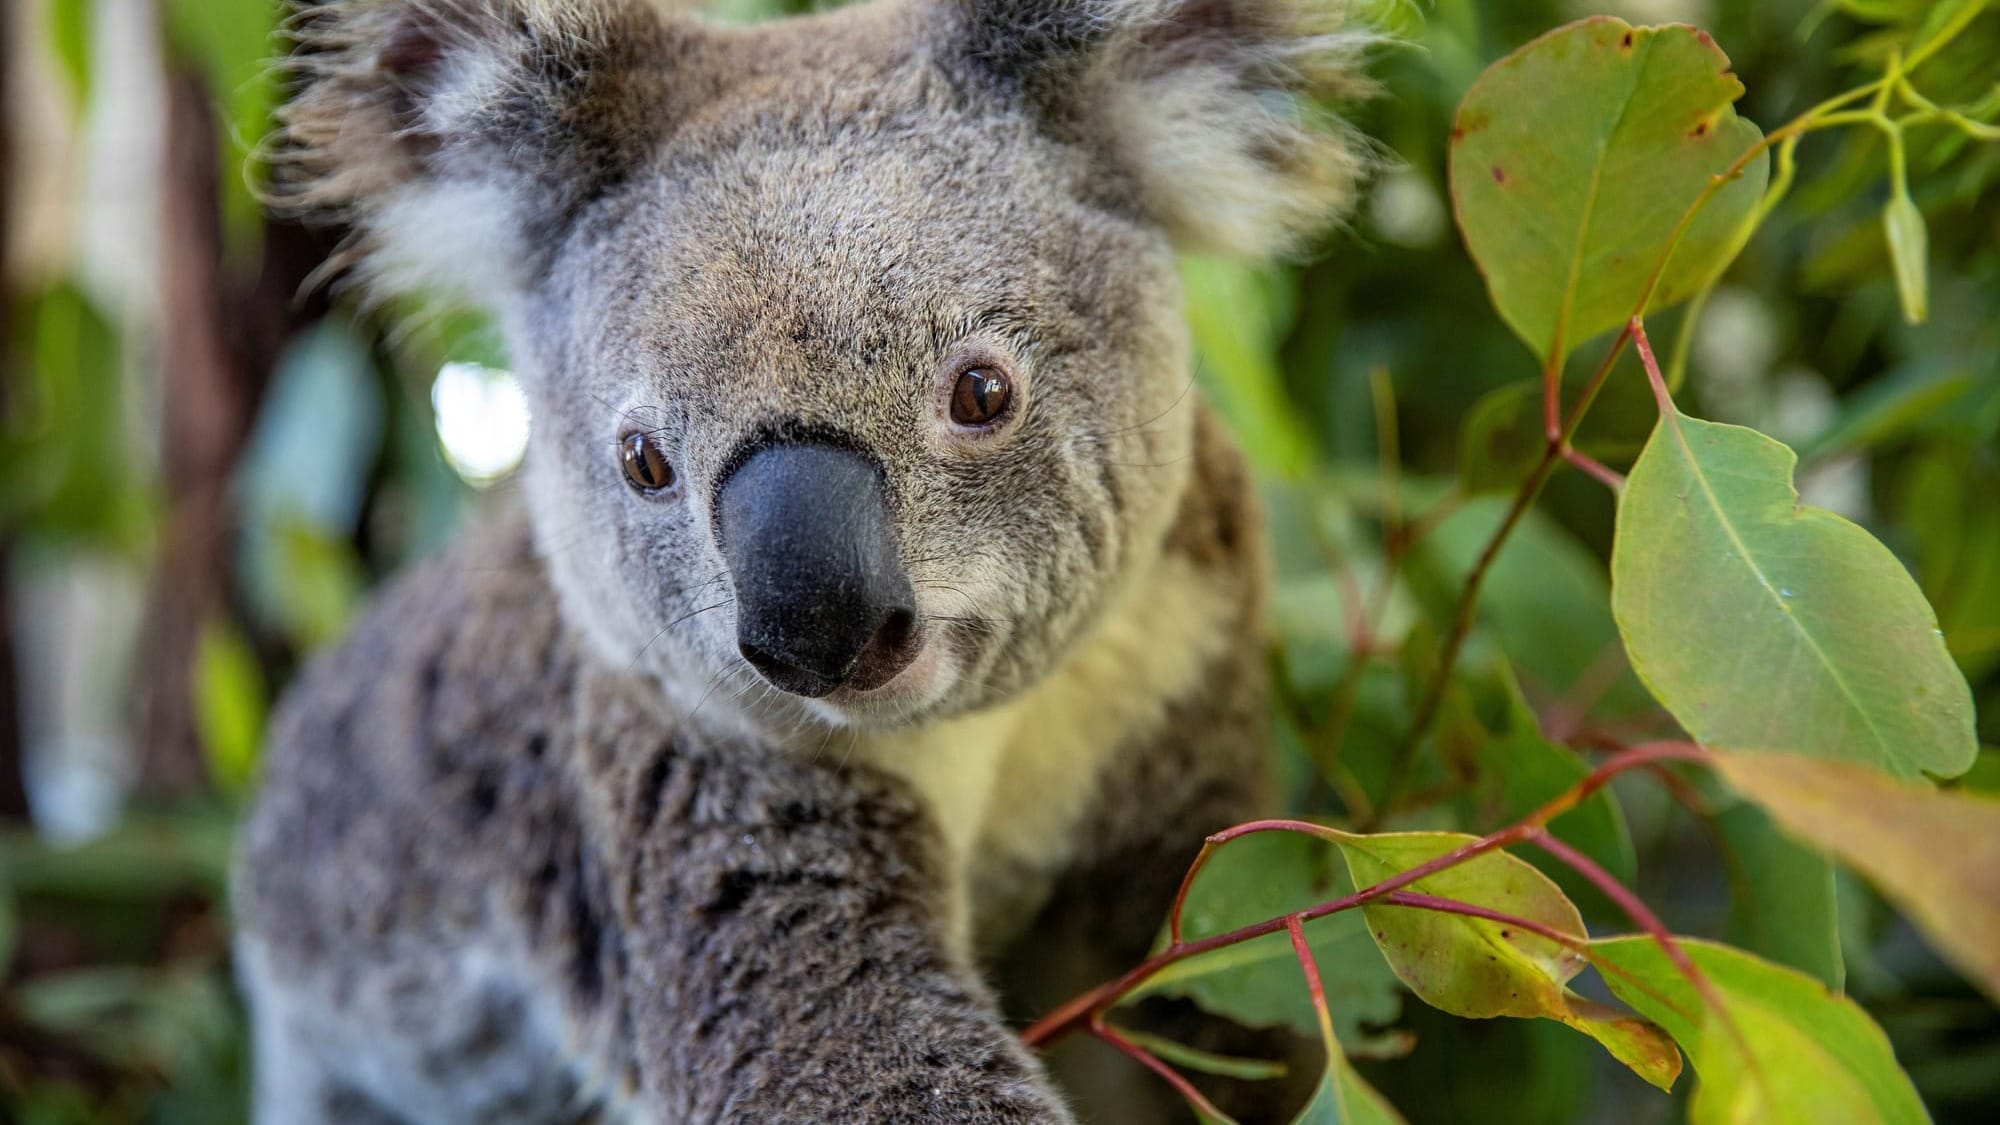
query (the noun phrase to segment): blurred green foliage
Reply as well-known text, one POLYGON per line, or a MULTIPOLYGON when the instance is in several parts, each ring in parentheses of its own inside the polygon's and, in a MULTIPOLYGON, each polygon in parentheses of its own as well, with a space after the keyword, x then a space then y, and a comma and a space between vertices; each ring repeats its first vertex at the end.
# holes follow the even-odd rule
MULTIPOLYGON (((1294 812, 1372 817, 1471 565, 1539 449, 1538 359, 1507 328, 1452 226, 1446 166, 1454 109, 1485 65, 1551 27, 1592 11, 1685 18, 1713 32, 1749 89, 1737 110, 1767 130, 1879 72, 1898 44, 1963 4, 1907 0, 1653 0, 1649 3, 1390 1, 1369 6, 1411 41, 1379 53, 1383 96, 1352 111, 1385 165, 1352 221, 1303 262, 1266 268, 1191 259, 1184 270, 1202 382, 1263 473, 1277 572, 1278 766, 1294 812)), ((225 877, 229 832, 270 703, 305 653, 332 640, 371 584, 444 540, 475 495, 442 458, 429 409, 429 383, 446 359, 503 363, 477 320, 447 315, 385 336, 383 317, 344 316, 299 339, 271 378, 240 486, 235 612, 203 632, 194 691, 217 797, 194 808, 142 809, 104 840, 55 850, 18 828, 0 838, 0 1117, 34 1123, 240 1121, 247 1052, 228 974, 225 877)), ((1688 379, 1677 398, 1692 415, 1755 425, 1799 449, 1803 489, 1862 524, 1899 554, 1938 613, 1952 657, 1973 685, 1985 745, 2000 743, 2000 149, 1940 120, 1904 129, 1901 154, 1866 124, 1810 137, 1798 148, 1795 186, 1704 304, 1653 318, 1653 333, 1688 379)), ((1557 823, 1564 836, 1636 886, 1677 931, 1718 935, 1847 990, 1881 1023, 1938 1120, 1989 1120, 2000 1104, 2000 1019, 1870 891, 1714 788, 1668 796, 1656 785, 1623 784, 1557 823)), ((1400 815, 1397 827, 1485 831, 1573 782, 1604 743, 1672 730, 1626 669, 1607 605, 1612 496, 1583 474, 1563 472, 1500 555, 1408 791, 1440 797, 1400 815)), ((9 410, 0 438, 0 529, 47 557, 152 557, 162 521, 160 490, 129 449, 151 447, 150 418, 123 405, 146 384, 143 365, 84 291, 66 282, 15 299, 9 410)), ((1455 1021, 1401 1000, 1391 978, 1337 948, 1355 935, 1332 925, 1314 933, 1344 1041, 1365 1074, 1411 1121, 1664 1121, 1671 1108, 1582 1037, 1540 1021, 1455 1021)), ((207 76, 229 165, 219 206, 237 248, 256 242, 253 160, 280 88, 266 64, 276 20, 265 0, 172 0, 166 49, 207 76)), ((1922 71, 1926 95, 1984 121, 2000 110, 2000 12, 1987 11, 1922 71)), ((1279 839, 1230 859, 1246 919, 1345 884, 1325 854, 1279 839)), ((1630 466, 1656 412, 1630 356, 1614 372, 1577 445, 1617 469, 1630 466)), ((51 0, 49 55, 80 105, 92 95, 89 3, 51 0)), ((1296 969, 1278 937, 1269 988, 1239 978, 1179 980, 1187 993, 1247 988, 1272 1020, 1312 1030, 1310 1009, 1272 999, 1296 969)), ((714 7, 745 20, 811 6, 782 0, 720 0, 714 7)), ((1961 785, 2000 790, 2000 756, 1990 749, 1961 785)), ((1612 920, 1606 903, 1560 876, 1593 925, 1612 920)), ((1602 348, 1585 343, 1572 366, 1586 369, 1602 348)))

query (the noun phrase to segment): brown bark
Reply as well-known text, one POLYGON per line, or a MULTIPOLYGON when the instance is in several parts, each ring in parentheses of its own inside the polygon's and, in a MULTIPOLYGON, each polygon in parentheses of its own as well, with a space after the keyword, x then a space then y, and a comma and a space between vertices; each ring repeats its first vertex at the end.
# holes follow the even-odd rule
POLYGON ((230 611, 233 517, 229 502, 230 479, 249 435, 263 390, 288 340, 324 312, 323 302, 298 300, 301 284, 325 257, 328 242, 291 223, 267 222, 254 272, 233 266, 226 250, 221 209, 221 140, 210 92, 198 74, 176 69, 168 83, 162 250, 163 471, 168 508, 140 668, 139 787, 144 796, 187 796, 207 785, 193 711, 192 676, 197 638, 204 622, 230 611))

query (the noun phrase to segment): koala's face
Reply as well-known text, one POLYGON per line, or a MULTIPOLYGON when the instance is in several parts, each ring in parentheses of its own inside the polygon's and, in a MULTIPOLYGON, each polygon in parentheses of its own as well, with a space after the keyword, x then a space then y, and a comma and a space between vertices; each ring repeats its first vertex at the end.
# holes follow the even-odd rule
POLYGON ((749 99, 675 137, 650 168, 584 220, 526 311, 537 422, 528 473, 543 544, 565 594, 607 653, 732 697, 774 715, 880 722, 972 707, 1009 694, 1048 670, 1080 627, 1153 554, 1182 486, 1192 411, 1172 256, 1160 231, 1094 203, 1063 153, 1020 120, 944 113, 914 88, 903 105, 875 106, 877 133, 844 133, 825 107, 855 75, 837 74, 818 98, 791 87, 783 100, 749 99))
MULTIPOLYGON (((1255 250, 1320 212, 1346 186, 1347 151, 1271 107, 1309 68, 1278 50, 1298 34, 1284 4, 947 0, 871 7, 749 31, 676 24, 620 0, 421 0, 363 36, 395 78, 409 180, 389 183, 368 218, 384 259, 450 275, 500 308, 535 410, 526 485, 536 530, 567 612, 608 660, 652 672, 688 706, 734 711, 766 730, 912 722, 1000 701, 1053 669, 1088 623, 1150 567, 1184 490, 1193 415, 1172 237, 1255 250)), ((353 74, 331 69, 316 92, 329 100, 353 74)))

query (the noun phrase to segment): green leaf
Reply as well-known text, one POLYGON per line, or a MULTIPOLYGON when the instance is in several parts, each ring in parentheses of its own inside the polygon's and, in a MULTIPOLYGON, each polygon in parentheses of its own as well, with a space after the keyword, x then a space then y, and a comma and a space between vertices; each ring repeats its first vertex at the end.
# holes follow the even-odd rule
POLYGON ((1909 195, 1905 185, 1897 184, 1883 210, 1882 219, 1903 315, 1909 324, 1921 324, 1928 316, 1927 253, 1927 230, 1923 215, 1909 195))
MULTIPOLYGON (((1543 936, 1480 918, 1372 903, 1362 907, 1371 933, 1399 978, 1430 1005, 1462 1017, 1541 1016, 1556 1008, 1560 987, 1587 964, 1583 955, 1543 936)), ((1417 881, 1408 890, 1508 913, 1582 940, 1586 936, 1580 916, 1552 881, 1521 859, 1495 850, 1417 881)), ((1425 832, 1341 837, 1340 846, 1357 887, 1371 886, 1474 841, 1476 837, 1455 833, 1425 832)))
POLYGON ((214 898, 226 890, 232 851, 234 818, 216 813, 186 813, 171 818, 145 815, 130 817, 110 834, 75 847, 50 846, 28 831, 0 833, 0 884, 19 896, 44 894, 104 903, 163 900, 192 894, 214 898))
POLYGON ((48 30, 51 50, 67 83, 72 100, 79 109, 88 103, 91 89, 91 21, 96 5, 89 0, 50 0, 47 10, 48 30))
POLYGON ((19 923, 17 913, 17 906, 10 887, 8 894, 0 898, 0 966, 12 966, 14 952, 17 944, 19 923))
POLYGON ((1403 1125, 1405 1120, 1383 1096, 1356 1073, 1351 1064, 1336 1054, 1330 1054, 1328 1068, 1309 1103, 1294 1120, 1294 1125, 1403 1125))
MULTIPOLYGON (((1898 522, 1914 545, 1914 568, 1924 591, 1938 613, 1949 651, 1969 680, 1975 682, 2000 664, 2000 467, 1982 443, 1950 441, 1931 444, 1912 452, 1897 492, 1898 522)), ((2000 411, 1986 411, 2000 419, 2000 411)))
POLYGON ((1266 1080, 1284 1076, 1288 1068, 1282 1062, 1222 1055, 1198 1049, 1167 1038, 1128 1028, 1119 1028, 1119 1034, 1163 1060, 1188 1070, 1249 1081, 1266 1080))
POLYGON ((1543 430, 1541 387, 1539 380, 1529 379, 1506 384, 1483 395, 1469 410, 1460 431, 1458 465, 1459 486, 1468 495, 1512 490, 1520 484, 1547 448, 1543 430))
POLYGON ((1560 362, 1581 340, 1620 325, 1635 313, 1673 305, 1707 284, 1727 265, 1747 235, 1746 222, 1764 189, 1769 163, 1759 154, 1695 216, 1676 247, 1671 241, 1680 218, 1716 177, 1761 140, 1761 132, 1732 109, 1744 90, 1711 37, 1690 27, 1634 28, 1615 18, 1596 16, 1550 32, 1488 68, 1467 93, 1452 128, 1450 177, 1458 224, 1502 317, 1544 362, 1560 362), (1667 265, 1650 297, 1647 290, 1663 258, 1667 265))
POLYGON ((1612 556, 1612 607, 1635 669, 1654 695, 1697 740, 1717 747, 1778 749, 1875 765, 1902 776, 1961 773, 1976 753, 1970 692, 1947 652, 1930 606, 1897 559, 1864 529, 1832 513, 1802 505, 1791 480, 1796 458, 1786 446, 1750 429, 1695 420, 1663 402, 1663 415, 1620 496, 1612 556))
MULTIPOLYGON (((1538 699, 1559 696, 1586 681, 1598 681, 1621 660, 1618 628, 1608 608, 1609 592, 1602 563, 1555 520, 1531 510, 1504 545, 1486 577, 1477 610, 1480 634, 1498 645, 1518 671, 1525 687, 1538 699)), ((1462 592, 1464 580, 1504 517, 1509 500, 1491 496, 1468 501, 1429 532, 1411 553, 1410 581, 1432 577, 1432 596, 1440 614, 1448 614, 1462 592)), ((1621 671, 1603 696, 1601 714, 1624 714, 1652 707, 1636 680, 1621 671)))
POLYGON ((1780 832, 1756 806, 1740 802, 1713 818, 1729 863, 1732 901, 1728 938, 1733 943, 1766 958, 1806 972, 1837 992, 1844 987, 1845 973, 1840 946, 1833 863, 1823 852, 1798 844, 1780 832))
POLYGON ((1970 793, 1942 793, 1921 782, 1903 782, 1857 766, 1786 755, 1717 752, 1717 768, 1730 787, 1764 807, 1787 833, 1834 854, 1865 876, 1930 938, 1942 955, 2000 1003, 2000 800, 1970 793))
POLYGON ((198 635, 193 682, 195 719, 211 776, 226 793, 246 793, 254 775, 265 718, 267 690, 261 669, 245 637, 226 621, 210 621, 198 635))
MULTIPOLYGON (((1373 902, 1362 909, 1370 931, 1395 972, 1422 1000, 1444 1011, 1473 1019, 1501 1016, 1552 1018, 1598 1040, 1617 1058, 1654 1085, 1669 1089, 1680 1069, 1680 1057, 1657 1027, 1580 998, 1563 986, 1587 964, 1582 954, 1549 938, 1498 921, 1407 906, 1373 902)), ((1587 935, 1576 909, 1549 878, 1520 858, 1495 850, 1416 881, 1407 890, 1503 913, 1584 941, 1587 935)), ((1338 836, 1355 884, 1369 886, 1464 846, 1476 837, 1440 832, 1338 836)))
MULTIPOLYGON (((1191 888, 1184 915, 1185 937, 1196 939, 1281 915, 1348 892, 1352 888, 1323 843, 1292 833, 1263 833, 1236 840, 1215 852, 1191 888)), ((1287 934, 1275 933, 1176 963, 1155 975, 1135 995, 1165 994, 1189 998, 1211 1013, 1254 1027, 1285 1025, 1309 1036, 1317 1034, 1318 1022, 1287 934)), ((1393 1024, 1402 1008, 1395 976, 1370 947, 1366 927, 1358 912, 1345 912, 1312 923, 1306 932, 1319 964, 1339 1036, 1355 1050, 1381 1050, 1402 1041, 1368 1032, 1367 1027, 1393 1024)))
MULTIPOLYGON (((1334 1030, 1329 1009, 1322 999, 1315 999, 1314 1006, 1325 1057, 1325 1068, 1314 1096, 1294 1120, 1295 1125, 1404 1125, 1404 1119, 1386 1099, 1354 1071, 1334 1030)), ((1309 973, 1307 988, 1311 991, 1311 980, 1321 977, 1316 958, 1308 951, 1303 955, 1314 963, 1301 965, 1301 973, 1309 973)))
POLYGON ((129 437, 124 427, 105 423, 126 416, 119 331, 91 301, 76 287, 62 283, 29 298, 12 311, 19 325, 14 341, 24 378, 8 390, 12 400, 0 437, 0 525, 140 557, 148 550, 154 482, 147 474, 114 469, 130 465, 129 437))
POLYGON ((1592 953, 1613 993, 1667 1030, 1687 1054, 1701 1080, 1689 1109, 1694 1125, 1820 1125, 1830 1122, 1914 1124, 1930 1120, 1883 1034, 1855 1002, 1831 992, 1813 978, 1717 943, 1682 938, 1678 943, 1720 996, 1727 1020, 1711 1010, 1650 936, 1630 936, 1593 941, 1592 953))
POLYGON ((1799 459, 1809 464, 1824 458, 1866 450, 1921 432, 1925 428, 1963 418, 1969 395, 1980 388, 1981 378, 1965 365, 1930 363, 1914 369, 1901 370, 1870 380, 1843 399, 1834 422, 1798 447, 1799 459))
POLYGON ((1286 394, 1276 352, 1289 316, 1271 279, 1244 264, 1216 259, 1191 257, 1182 260, 1181 274, 1186 296, 1186 315, 1200 363, 1199 372, 1218 409, 1258 467, 1280 477, 1297 478, 1313 463, 1313 442, 1286 394))

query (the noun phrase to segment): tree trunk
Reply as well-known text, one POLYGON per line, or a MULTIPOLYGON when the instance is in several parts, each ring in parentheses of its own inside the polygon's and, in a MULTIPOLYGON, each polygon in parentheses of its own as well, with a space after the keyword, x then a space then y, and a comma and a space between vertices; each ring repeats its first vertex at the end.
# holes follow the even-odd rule
POLYGON ((289 222, 266 222, 255 277, 230 268, 220 204, 222 165, 220 133, 209 90, 200 76, 179 66, 169 71, 166 123, 161 291, 163 304, 162 381, 164 411, 163 470, 168 501, 161 552, 142 650, 139 744, 139 790, 148 798, 186 796, 207 784, 193 707, 193 674, 197 641, 204 623, 231 611, 234 516, 230 506, 230 479, 248 438, 263 391, 289 339, 326 311, 323 300, 300 300, 302 283, 326 256, 330 243, 289 222))

